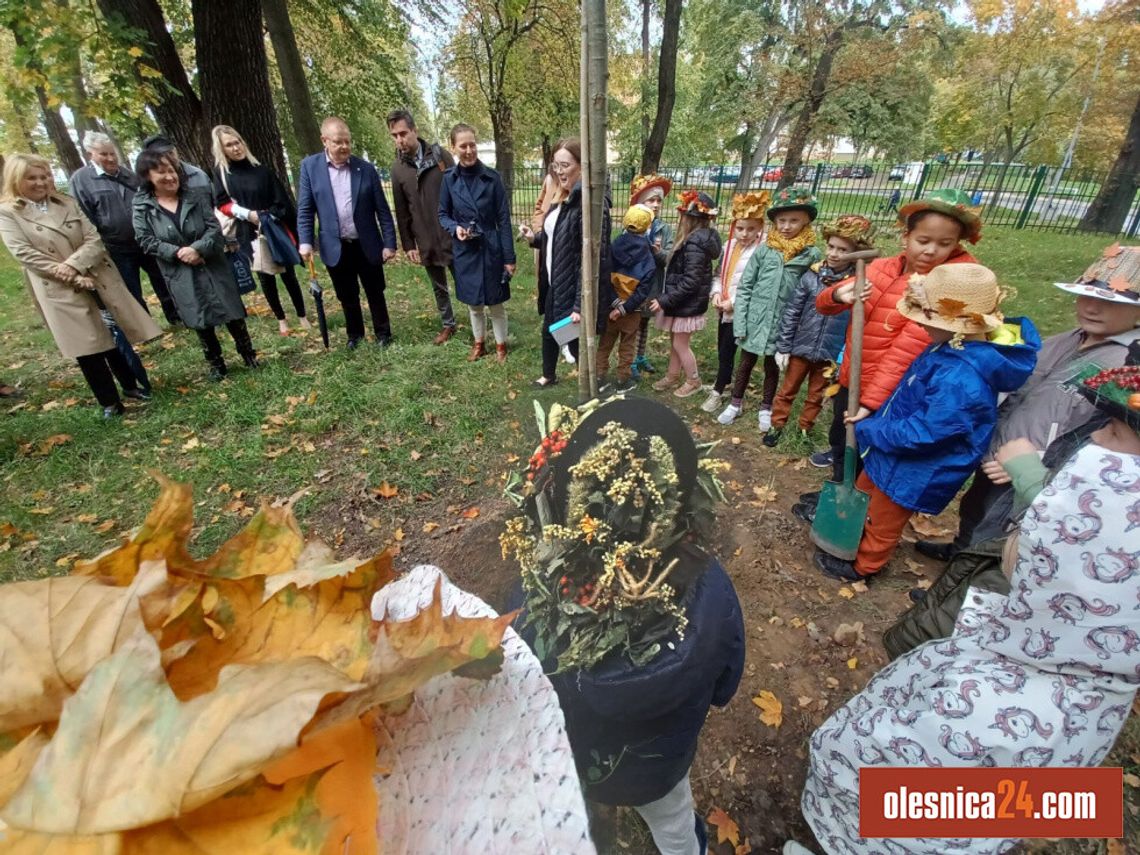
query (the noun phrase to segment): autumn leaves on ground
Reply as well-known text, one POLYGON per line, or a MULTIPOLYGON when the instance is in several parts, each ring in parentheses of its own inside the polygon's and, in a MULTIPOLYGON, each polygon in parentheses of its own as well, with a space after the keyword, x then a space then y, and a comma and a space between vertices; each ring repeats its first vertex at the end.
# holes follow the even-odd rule
MULTIPOLYGON (((281 336, 259 297, 249 325, 265 366, 259 371, 235 370, 224 383, 210 385, 194 336, 181 330, 143 348, 143 358, 156 384, 156 398, 117 423, 102 424, 76 368, 60 359, 29 304, 11 261, 0 259, 2 382, 20 384, 24 397, 0 404, 0 581, 60 576, 94 612, 108 611, 89 597, 139 598, 145 638, 109 624, 85 660, 59 666, 62 680, 36 716, 0 729, 21 736, 52 717, 89 671, 109 689, 93 701, 114 710, 116 674, 131 673, 131 687, 177 716, 199 714, 188 708, 234 686, 215 679, 222 664, 262 667, 252 653, 283 600, 302 590, 311 615, 367 619, 368 581, 358 583, 356 564, 334 565, 331 553, 303 558, 303 566, 337 568, 292 584, 254 569, 233 572, 247 553, 217 549, 258 517, 261 500, 288 502, 308 532, 325 540, 339 559, 391 549, 398 571, 426 561, 441 566, 457 584, 502 609, 517 575, 499 556, 498 537, 508 505, 500 496, 504 477, 535 445, 530 382, 538 373, 538 329, 528 265, 511 286, 511 353, 507 365, 465 362, 467 330, 443 348, 430 345, 438 325, 425 277, 409 265, 389 269, 389 297, 397 343, 391 348, 345 352, 339 312, 331 301, 333 349, 325 353, 316 334, 281 336), (151 469, 193 486, 195 527, 173 541, 185 578, 120 572, 117 586, 96 585, 76 562, 118 545, 139 526, 160 493, 151 469), (232 604, 246 622, 235 636, 220 617, 232 604), (177 656, 193 631, 200 639, 194 656, 177 656), (176 694, 161 690, 169 673, 176 694)), ((740 693, 727 708, 710 716, 692 773, 699 810, 723 821, 713 852, 774 851, 788 836, 810 841, 797 811, 809 733, 886 661, 878 635, 908 604, 906 591, 936 574, 906 547, 888 575, 865 592, 824 580, 811 566, 807 533, 787 512, 798 493, 817 486, 822 474, 800 462, 803 449, 790 435, 775 451, 761 447, 752 412, 728 429, 698 411, 700 396, 677 404, 702 440, 723 440, 716 453, 733 465, 726 477, 728 497, 714 545, 734 579, 746 615, 748 658, 740 693)), ((1047 283, 1082 271, 1103 240, 995 230, 979 246, 979 255, 1020 292, 1011 311, 1031 314, 1048 335, 1072 324, 1071 303, 1047 283)), ((321 779, 358 732, 349 727, 280 772, 284 801, 321 779)), ((640 854, 654 851, 638 819, 622 812, 597 817, 598 851, 640 854)), ((2 760, 0 803, 14 794, 10 783, 50 736, 51 724, 2 760)), ((321 677, 337 687, 362 675, 320 644, 320 631, 299 631, 304 646, 329 662, 321 677)), ((98 803, 80 800, 79 781, 64 780, 85 813, 57 819, 57 828, 95 829, 98 803)), ((255 740, 294 742, 322 701, 302 721, 300 713, 255 740)), ((1131 775, 1140 769, 1140 749, 1130 725, 1114 757, 1131 775)), ((561 384, 536 396, 545 403, 575 401, 574 378, 561 365, 561 384)), ((715 364, 714 324, 693 345, 706 375, 715 364)), ((129 794, 138 763, 107 766, 129 794)), ((267 780, 271 750, 247 765, 251 781, 267 780)), ((241 789, 263 816, 257 782, 241 789)), ((650 340, 655 362, 664 361, 665 339, 650 340)), ((208 788, 195 782, 191 811, 208 788)), ((1067 851, 1104 851, 1102 843, 1067 851)))

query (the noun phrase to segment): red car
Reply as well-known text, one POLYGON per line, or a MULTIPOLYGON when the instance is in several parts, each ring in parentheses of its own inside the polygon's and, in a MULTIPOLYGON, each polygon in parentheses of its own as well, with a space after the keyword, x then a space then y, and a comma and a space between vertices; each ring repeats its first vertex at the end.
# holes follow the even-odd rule
POLYGON ((778 182, 782 177, 782 167, 774 167, 764 171, 762 179, 766 182, 778 182))

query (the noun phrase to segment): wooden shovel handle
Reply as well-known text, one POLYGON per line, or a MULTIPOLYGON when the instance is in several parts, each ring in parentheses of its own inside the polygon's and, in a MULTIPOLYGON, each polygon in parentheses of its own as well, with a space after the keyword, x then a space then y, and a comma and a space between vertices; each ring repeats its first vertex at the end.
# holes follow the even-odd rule
MULTIPOLYGON (((862 296, 866 283, 866 252, 849 254, 856 257, 855 301, 852 307, 852 329, 850 350, 845 356, 849 366, 849 393, 847 409, 849 415, 854 415, 860 407, 862 353, 865 313, 862 296)), ((846 425, 846 446, 852 450, 856 449, 855 426, 852 422, 846 425)))
POLYGON ((315 265, 312 254, 307 259, 308 268, 312 279, 316 279, 315 265))

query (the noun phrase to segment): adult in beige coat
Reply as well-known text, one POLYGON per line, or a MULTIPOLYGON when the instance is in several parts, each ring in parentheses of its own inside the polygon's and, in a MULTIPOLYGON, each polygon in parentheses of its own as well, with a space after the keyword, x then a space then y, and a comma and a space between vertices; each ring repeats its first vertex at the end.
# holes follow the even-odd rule
POLYGON ((145 341, 162 335, 160 329, 125 287, 96 230, 72 198, 55 193, 49 162, 35 155, 15 154, 6 158, 0 200, 0 238, 22 266, 26 285, 62 355, 75 359, 108 419, 125 412, 114 379, 120 381, 124 396, 145 401, 150 394, 141 389, 125 358, 119 352, 101 315, 100 303, 107 309, 130 342, 145 341))

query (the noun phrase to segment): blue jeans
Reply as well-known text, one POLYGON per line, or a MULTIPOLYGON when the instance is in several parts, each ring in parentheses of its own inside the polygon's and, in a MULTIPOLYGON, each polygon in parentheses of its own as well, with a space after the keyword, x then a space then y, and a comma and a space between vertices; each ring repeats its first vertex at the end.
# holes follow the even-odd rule
POLYGON ((176 306, 170 294, 156 258, 139 252, 121 251, 108 251, 130 294, 146 309, 146 304, 142 294, 141 271, 146 272, 152 288, 159 300, 168 323, 176 324, 181 322, 176 306))

